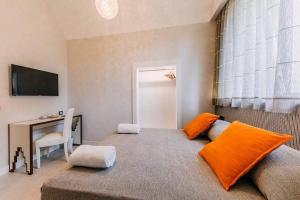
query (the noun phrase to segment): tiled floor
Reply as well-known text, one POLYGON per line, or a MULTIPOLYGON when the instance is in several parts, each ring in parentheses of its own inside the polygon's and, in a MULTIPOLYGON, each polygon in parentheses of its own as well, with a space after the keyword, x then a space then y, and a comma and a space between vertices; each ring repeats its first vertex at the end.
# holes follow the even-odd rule
POLYGON ((40 189, 44 181, 51 177, 56 175, 63 170, 69 167, 64 158, 62 150, 58 150, 51 154, 49 158, 45 157, 41 159, 41 168, 39 169, 34 168, 34 174, 30 176, 24 173, 24 169, 20 169, 16 172, 7 174, 0 177, 0 200, 40 200, 40 189))

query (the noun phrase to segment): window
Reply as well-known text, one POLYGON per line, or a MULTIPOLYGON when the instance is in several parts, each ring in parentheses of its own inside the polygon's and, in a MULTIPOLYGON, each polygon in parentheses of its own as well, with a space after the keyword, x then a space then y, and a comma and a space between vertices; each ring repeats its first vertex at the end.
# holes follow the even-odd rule
POLYGON ((293 112, 297 105, 300 104, 300 4, 300 0, 230 0, 217 19, 218 27, 218 34, 217 41, 218 45, 216 70, 215 97, 216 105, 247 108, 260 109, 273 112, 293 112))

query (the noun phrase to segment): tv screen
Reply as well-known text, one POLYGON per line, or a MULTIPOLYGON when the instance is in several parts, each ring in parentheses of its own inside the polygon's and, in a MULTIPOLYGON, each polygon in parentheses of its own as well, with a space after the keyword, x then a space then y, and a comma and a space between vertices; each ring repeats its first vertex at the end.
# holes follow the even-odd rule
POLYGON ((58 96, 59 94, 58 83, 58 74, 43 71, 25 67, 12 64, 11 67, 11 73, 12 95, 15 96, 58 96))

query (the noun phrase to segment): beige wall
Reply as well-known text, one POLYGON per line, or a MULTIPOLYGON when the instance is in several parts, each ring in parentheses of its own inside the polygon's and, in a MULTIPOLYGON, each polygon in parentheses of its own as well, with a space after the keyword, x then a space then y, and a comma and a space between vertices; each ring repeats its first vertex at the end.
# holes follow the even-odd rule
POLYGON ((214 57, 215 25, 211 23, 205 23, 141 32, 91 38, 89 39, 72 40, 68 41, 68 47, 69 105, 75 107, 84 116, 84 141, 90 141, 99 140, 116 129, 117 124, 121 122, 126 123, 132 122, 132 69, 135 63, 169 61, 174 60, 178 61, 182 77, 181 83, 181 94, 182 120, 184 124, 200 112, 207 111, 214 111, 211 103, 213 83, 214 57))
POLYGON ((212 17, 211 15, 211 20, 214 20, 219 14, 222 9, 228 1, 229 0, 212 0, 212 4, 213 4, 211 9, 212 17))
POLYGON ((57 29, 48 13, 48 9, 44 2, 40 0, 1 0, 0 3, 0 90, 0 173, 5 172, 7 165, 8 144, 7 137, 7 129, 8 123, 16 121, 38 118, 41 114, 55 113, 60 109, 65 109, 67 105, 67 62, 66 43, 61 32, 57 29), (8 66, 13 63, 28 66, 45 70, 59 74, 60 93, 60 97, 13 97, 9 96, 9 81, 8 66))

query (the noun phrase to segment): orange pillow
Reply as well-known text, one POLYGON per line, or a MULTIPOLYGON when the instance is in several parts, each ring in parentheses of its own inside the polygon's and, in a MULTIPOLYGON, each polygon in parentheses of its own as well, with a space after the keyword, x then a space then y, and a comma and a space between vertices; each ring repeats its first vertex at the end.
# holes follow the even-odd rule
POLYGON ((199 115, 189 123, 187 125, 184 129, 184 131, 189 139, 194 139, 204 132, 209 129, 216 120, 220 118, 218 117, 220 116, 209 113, 203 113, 199 115))
POLYGON ((235 121, 215 140, 204 147, 199 153, 207 162, 218 177, 224 188, 228 190, 237 182, 239 178, 243 176, 261 160, 275 149, 287 141, 291 140, 292 136, 283 134, 279 134, 269 131, 261 129, 236 121, 235 121))

